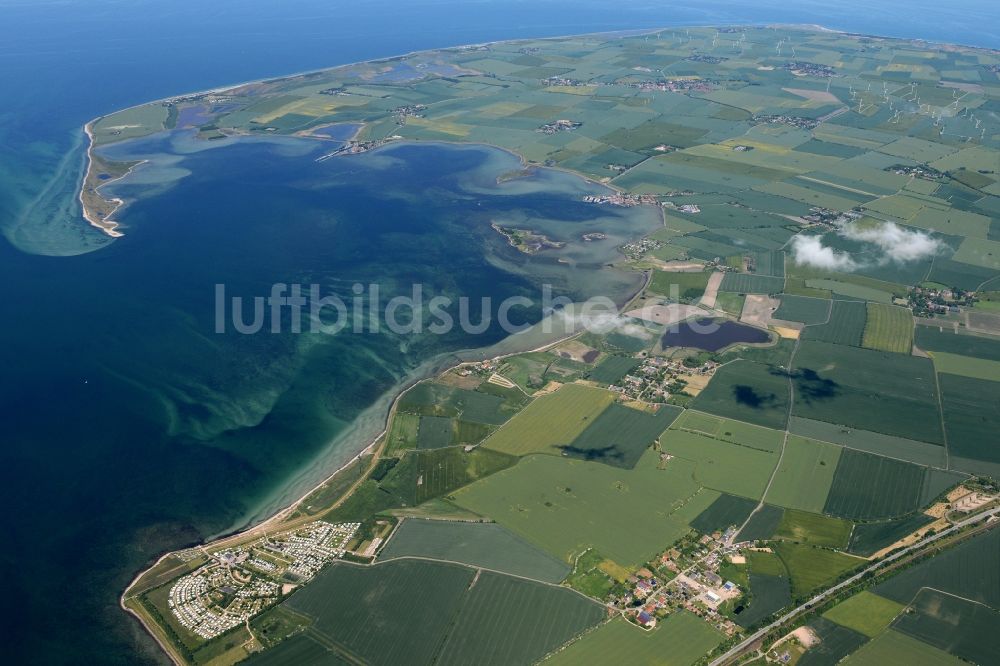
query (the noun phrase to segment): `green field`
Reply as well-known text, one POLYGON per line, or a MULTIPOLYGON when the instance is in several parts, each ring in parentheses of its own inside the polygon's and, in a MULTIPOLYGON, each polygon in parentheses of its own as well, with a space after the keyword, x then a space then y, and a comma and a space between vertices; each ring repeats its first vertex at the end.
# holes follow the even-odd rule
POLYGON ((723 494, 706 509, 690 522, 691 527, 704 534, 708 534, 726 529, 730 526, 740 527, 757 505, 756 501, 733 495, 723 494))
POLYGON ((736 317, 738 317, 742 311, 745 300, 745 295, 728 292, 718 292, 716 302, 716 308, 736 317))
MULTIPOLYGON (((805 298, 828 301, 828 306, 827 315, 829 314, 829 309, 832 305, 831 301, 833 294, 831 290, 811 287, 807 286, 807 281, 803 278, 791 275, 786 277, 785 284, 784 295, 805 298)), ((826 315, 814 323, 820 324, 825 323, 827 317, 826 315)))
POLYGON ((920 512, 915 512, 903 517, 888 521, 860 523, 856 524, 852 533, 848 551, 854 554, 869 556, 931 523, 934 519, 920 512))
POLYGON ((893 292, 847 281, 830 279, 816 279, 809 279, 805 280, 805 286, 812 290, 827 290, 840 296, 883 303, 890 303, 893 296, 893 292))
MULTIPOLYGON (((399 505, 416 506, 428 500, 446 495, 456 489, 515 464, 518 459, 510 455, 487 449, 477 448, 467 452, 461 448, 452 447, 439 449, 408 452, 378 485, 378 492, 382 495, 390 495, 398 500, 399 505)), ((353 496, 344 506, 355 501, 353 496)))
POLYGON ((721 291, 745 294, 773 294, 780 293, 784 286, 784 278, 763 275, 727 272, 720 287, 721 291))
POLYGON ((838 549, 846 548, 852 531, 852 523, 844 520, 798 510, 787 509, 772 538, 799 543, 838 549))
POLYGON ((936 282, 971 290, 979 289, 980 285, 997 277, 997 272, 993 269, 976 266, 969 263, 963 263, 959 261, 939 258, 934 263, 933 269, 929 276, 930 280, 936 282))
POLYGON ((867 319, 862 340, 862 345, 867 348, 883 351, 909 354, 912 350, 914 325, 912 315, 908 309, 895 306, 869 302, 867 306, 867 319))
POLYGON ((553 362, 551 355, 540 353, 531 353, 507 358, 500 367, 498 373, 515 383, 525 393, 531 394, 544 386, 546 382, 545 375, 548 369, 553 362))
POLYGON ((569 572, 569 566, 496 524, 411 519, 403 521, 379 556, 380 562, 403 557, 419 557, 452 561, 552 583, 557 583, 564 579, 569 572))
POLYGON ((120 111, 95 122, 92 128, 96 145, 116 142, 157 132, 162 130, 169 114, 168 105, 164 104, 153 103, 120 111))
POLYGON ((463 566, 426 561, 400 560, 368 567, 338 564, 328 569, 286 603, 291 609, 314 619, 308 636, 350 658, 373 664, 414 663, 441 663, 530 664, 605 617, 602 607, 569 590, 489 572, 479 572, 463 566), (506 640, 511 634, 519 636, 519 641, 506 640))
POLYGON ((349 666, 352 662, 340 656, 320 643, 318 639, 308 634, 300 634, 291 637, 264 652, 256 654, 245 661, 241 662, 250 666, 299 666, 303 664, 314 664, 318 666, 349 666))
POLYGON ((677 420, 672 428, 686 430, 716 438, 720 436, 723 426, 728 420, 719 417, 692 409, 687 409, 683 413, 677 420))
POLYGON ((776 612, 789 605, 792 600, 790 582, 786 575, 775 575, 755 572, 752 567, 749 576, 751 597, 748 604, 740 610, 738 606, 734 611, 734 621, 742 627, 749 628, 759 624, 776 612))
POLYGON ((807 327, 803 333, 803 339, 846 345, 860 346, 863 334, 866 329, 867 313, 866 304, 858 301, 844 301, 838 300, 833 302, 829 320, 825 323, 807 327))
POLYGON ((475 422, 453 419, 451 422, 451 433, 449 444, 453 446, 467 446, 477 444, 488 436, 495 428, 495 426, 475 422))
POLYGON ((766 540, 772 537, 783 517, 784 512, 782 508, 766 504, 751 516, 749 521, 744 528, 738 535, 738 541, 766 540))
POLYGON ((799 322, 809 325, 823 324, 827 322, 831 314, 832 301, 828 299, 823 299, 785 294, 780 297, 781 304, 774 314, 774 318, 782 320, 799 322))
POLYGON ((358 486, 345 501, 335 508, 319 516, 321 519, 332 522, 360 522, 379 513, 403 506, 408 503, 394 493, 382 488, 378 482, 368 479, 358 486))
POLYGON ((711 273, 707 272, 673 272, 655 271, 648 289, 652 292, 667 297, 674 301, 685 302, 692 302, 697 300, 703 295, 711 273))
POLYGON ((872 520, 896 517, 912 512, 919 507, 925 476, 925 468, 901 461, 852 450, 844 450, 837 467, 824 510, 831 515, 858 520, 872 520))
POLYGON ((1000 378, 1000 361, 994 361, 970 356, 966 356, 944 352, 936 351, 931 353, 935 368, 937 372, 990 381, 1000 378))
POLYGON ((975 664, 986 664, 994 662, 1000 653, 1000 611, 934 590, 925 588, 919 592, 907 612, 899 617, 893 624, 893 629, 934 646, 950 654, 975 664))
POLYGON ((959 483, 968 479, 969 475, 962 472, 928 468, 925 475, 924 485, 921 493, 920 506, 926 506, 959 483))
POLYGON ((937 444, 942 442, 935 376, 932 363, 927 359, 815 341, 802 341, 795 359, 795 416, 937 444))
POLYGON ((994 529, 937 554, 933 558, 927 559, 876 586, 873 592, 903 604, 910 604, 921 588, 928 587, 986 605, 1000 612, 1000 530, 994 529))
POLYGON ((730 419, 723 419, 722 425, 716 438, 725 441, 737 444, 741 446, 768 452, 778 452, 782 447, 783 433, 777 430, 730 419))
POLYGON ((858 650, 842 662, 845 666, 883 666, 887 664, 907 664, 907 666, 961 666, 964 662, 927 644, 895 631, 889 631, 882 634, 858 650))
MULTIPOLYGON (((770 276, 783 278, 785 274, 785 254, 781 251, 752 251, 745 254, 752 259, 754 264, 753 270, 754 274, 764 276, 770 276)), ((784 218, 773 219, 776 224, 782 222, 784 218)))
POLYGON ((846 573, 866 563, 863 559, 821 548, 787 542, 782 542, 775 545, 774 549, 787 568, 791 582, 793 596, 802 600, 818 589, 829 586, 846 573))
POLYGON ((945 447, 932 444, 834 424, 792 416, 789 422, 789 430, 797 435, 841 445, 862 451, 893 457, 923 465, 945 466, 945 447))
POLYGON ((679 459, 669 461, 664 470, 658 469, 658 454, 648 451, 633 470, 544 455, 529 456, 514 467, 487 478, 456 493, 454 501, 461 506, 492 519, 564 561, 571 562, 574 556, 591 547, 623 566, 639 565, 689 531, 686 521, 672 514, 679 508, 703 510, 716 496, 708 496, 706 501, 697 498, 701 486, 693 479, 695 464, 679 459))
POLYGON ((755 499, 760 499, 779 457, 774 453, 733 444, 687 431, 669 430, 661 438, 661 449, 678 458, 695 463, 694 479, 701 485, 720 491, 755 499))
POLYGON ((495 425, 501 425, 523 405, 523 396, 508 393, 502 396, 475 390, 464 389, 435 382, 420 382, 400 397, 398 408, 400 412, 425 416, 456 417, 472 422, 495 425))
POLYGON ((569 457, 598 462, 631 469, 652 444, 673 422, 682 411, 678 406, 661 405, 655 415, 615 403, 609 406, 590 422, 586 429, 569 444, 561 448, 562 453, 569 457))
POLYGON ((886 599, 866 590, 859 593, 838 604, 823 614, 825 618, 845 627, 852 629, 870 637, 875 637, 883 631, 904 608, 902 604, 886 599))
POLYGON ((604 390, 576 384, 567 384, 553 393, 538 397, 483 443, 488 448, 510 454, 519 455, 541 452, 560 454, 563 446, 569 445, 609 406, 614 402, 614 394, 604 390))
POLYGON ((727 364, 718 369, 706 388, 699 394, 692 404, 694 408, 724 417, 777 429, 785 428, 788 406, 788 380, 780 371, 763 364, 739 360, 727 364))
POLYGON ((392 415, 392 422, 387 437, 385 453, 389 455, 400 453, 405 450, 415 448, 417 444, 418 430, 421 417, 419 415, 397 412, 392 415))
MULTIPOLYGON (((483 571, 468 592, 456 621, 434 663, 445 665, 476 664, 499 666, 532 664, 582 632, 596 625, 607 616, 604 607, 565 588, 559 588, 483 571)), ((408 658, 406 663, 416 663, 408 658)))
POLYGON ((765 550, 750 551, 746 554, 749 570, 753 573, 770 576, 788 578, 788 570, 781 558, 773 552, 765 550))
POLYGON ((841 454, 842 447, 789 434, 778 469, 766 497, 768 502, 779 506, 818 513, 823 510, 841 454))
POLYGON ((915 343, 920 349, 930 352, 945 352, 958 355, 969 356, 994 361, 1000 361, 1000 341, 995 338, 966 334, 958 334, 947 330, 943 331, 936 327, 920 325, 915 328, 915 343))
POLYGON ((605 599, 614 587, 616 580, 602 568, 607 560, 595 550, 590 549, 577 557, 573 566, 573 570, 563 583, 592 598, 600 600, 605 599))
POLYGON ((446 417, 430 416, 420 416, 417 438, 417 444, 419 449, 432 449, 445 447, 451 444, 452 440, 452 420, 446 417))
POLYGON ((968 459, 971 463, 955 467, 975 473, 984 473, 996 477, 1000 476, 1000 446, 997 441, 996 434, 1000 428, 1000 382, 959 376, 950 374, 939 374, 945 425, 948 435, 949 450, 953 456, 968 459))
POLYGON ((719 417, 692 409, 687 409, 676 421, 673 429, 683 430, 705 435, 716 439, 767 452, 777 452, 781 449, 783 435, 780 431, 743 422, 719 417))
POLYGON ((589 379, 605 384, 614 384, 618 382, 626 375, 641 364, 641 360, 627 356, 613 355, 609 355, 598 364, 589 374, 589 379))
POLYGON ((862 634, 827 620, 820 616, 807 625, 820 639, 820 643, 807 651, 797 662, 797 666, 835 666, 846 656, 854 651, 867 642, 868 638, 862 634))
POLYGON ((351 463, 344 467, 302 500, 292 517, 298 517, 302 515, 315 515, 326 510, 333 503, 343 498, 355 483, 364 476, 372 461, 372 455, 364 455, 357 458, 351 463))
POLYGON ((618 663, 639 666, 689 666, 723 641, 723 635, 698 617, 686 611, 679 611, 660 622, 654 630, 647 632, 621 618, 615 618, 544 662, 548 666, 602 666, 613 663, 618 663))
POLYGON ((372 567, 362 567, 339 563, 328 568, 286 602, 290 609, 315 619, 311 630, 319 641, 371 664, 413 663, 430 663, 461 609, 465 594, 475 574, 474 570, 462 566, 430 562, 398 561, 372 567), (386 640, 385 632, 392 630, 393 640, 386 640), (435 608, 434 614, 421 611, 427 608, 435 608))

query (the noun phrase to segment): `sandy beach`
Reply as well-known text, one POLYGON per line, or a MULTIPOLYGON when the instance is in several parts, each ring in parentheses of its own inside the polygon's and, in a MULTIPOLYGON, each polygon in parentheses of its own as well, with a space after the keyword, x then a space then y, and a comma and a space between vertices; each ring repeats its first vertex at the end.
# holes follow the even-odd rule
POLYGON ((95 171, 95 138, 91 126, 99 119, 95 119, 85 124, 83 128, 88 140, 88 147, 86 152, 87 166, 80 187, 78 197, 81 207, 82 215, 89 224, 113 238, 121 237, 125 234, 118 230, 119 223, 114 220, 114 215, 125 203, 123 199, 117 197, 109 198, 102 197, 99 191, 103 186, 123 179, 132 173, 134 169, 146 162, 142 161, 130 165, 125 172, 117 176, 101 181, 95 171))

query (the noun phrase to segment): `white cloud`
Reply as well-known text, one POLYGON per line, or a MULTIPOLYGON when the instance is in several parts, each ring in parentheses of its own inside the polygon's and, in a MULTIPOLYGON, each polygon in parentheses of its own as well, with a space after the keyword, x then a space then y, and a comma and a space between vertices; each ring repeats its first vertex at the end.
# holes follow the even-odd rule
POLYGON ((878 252, 865 252, 873 258, 867 261, 858 260, 849 253, 823 245, 821 236, 799 234, 791 240, 792 256, 796 263, 821 268, 846 272, 855 270, 865 265, 882 265, 890 262, 907 263, 935 255, 943 248, 942 242, 925 232, 906 229, 892 222, 885 222, 874 226, 848 224, 838 229, 836 233, 846 239, 867 243, 877 248, 878 252))
POLYGON ((822 240, 820 236, 800 234, 794 237, 791 243, 792 255, 795 262, 799 264, 832 270, 843 271, 850 271, 857 268, 857 264, 851 256, 844 252, 839 252, 822 244, 822 240))
POLYGON ((924 232, 907 230, 892 222, 886 222, 878 226, 861 228, 857 225, 849 225, 840 230, 840 234, 849 239, 867 242, 878 246, 885 253, 882 262, 887 260, 899 263, 904 263, 921 259, 937 254, 941 248, 941 241, 924 232))
POLYGON ((636 324, 634 320, 610 311, 570 314, 564 309, 559 311, 558 315, 569 330, 577 330, 581 327, 588 331, 599 334, 606 334, 616 330, 628 336, 648 340, 654 336, 646 327, 636 324))

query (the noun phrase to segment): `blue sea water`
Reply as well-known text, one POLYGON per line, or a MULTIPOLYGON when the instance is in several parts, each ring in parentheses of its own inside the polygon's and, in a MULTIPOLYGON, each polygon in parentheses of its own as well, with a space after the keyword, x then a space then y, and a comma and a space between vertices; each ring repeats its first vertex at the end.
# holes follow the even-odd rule
MULTIPOLYGON (((566 265, 518 255, 488 229, 489 216, 542 219, 553 235, 571 237, 588 215, 572 206, 584 185, 550 173, 503 188, 490 187, 491 178, 511 167, 510 157, 492 150, 402 147, 354 161, 313 162, 312 148, 278 142, 240 142, 197 153, 149 142, 129 148, 159 157, 152 172, 169 181, 172 167, 190 174, 159 189, 139 178, 116 191, 138 199, 123 215, 129 234, 113 243, 82 224, 74 195, 82 165, 82 124, 97 115, 167 95, 420 49, 499 39, 681 25, 755 22, 815 23, 853 31, 1000 47, 995 2, 729 2, 681 3, 544 0, 500 2, 439 1, 225 0, 210 3, 187 0, 0 1, 0 281, 3 291, 0 339, 0 496, 3 500, 4 660, 10 663, 131 663, 162 660, 155 647, 117 606, 117 597, 135 571, 163 551, 230 529, 280 502, 283 488, 350 453, 328 448, 425 360, 456 349, 498 341, 496 329, 476 340, 375 337, 315 341, 307 336, 214 334, 214 283, 225 282, 233 294, 258 295, 274 281, 340 284, 377 278, 392 286, 426 281, 442 292, 500 296, 532 292, 543 277, 571 293, 601 282, 624 294, 629 283, 600 269, 600 247, 566 265), (180 153, 182 161, 170 164, 161 156, 180 153)), ((641 230, 644 221, 621 218, 604 223, 641 230)))

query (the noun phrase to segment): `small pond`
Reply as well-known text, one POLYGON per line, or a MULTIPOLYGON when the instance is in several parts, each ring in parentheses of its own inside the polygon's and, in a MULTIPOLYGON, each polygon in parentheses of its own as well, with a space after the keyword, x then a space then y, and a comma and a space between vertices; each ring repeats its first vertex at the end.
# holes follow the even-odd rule
POLYGON ((669 329, 662 337, 663 348, 674 347, 685 347, 714 352, 736 343, 767 343, 770 339, 769 333, 761 329, 732 321, 706 318, 685 321, 669 329))

